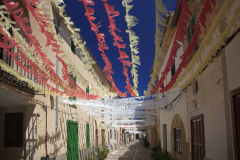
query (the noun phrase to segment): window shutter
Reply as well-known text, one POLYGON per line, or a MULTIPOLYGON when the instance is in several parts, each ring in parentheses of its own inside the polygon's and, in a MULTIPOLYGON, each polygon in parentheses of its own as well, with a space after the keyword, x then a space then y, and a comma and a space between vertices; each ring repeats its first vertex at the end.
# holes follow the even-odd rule
POLYGON ((89 124, 86 124, 86 146, 87 148, 90 147, 90 135, 89 128, 89 124))
POLYGON ((195 13, 193 13, 193 15, 191 19, 191 23, 190 21, 191 25, 191 35, 193 36, 193 35, 195 31, 194 27, 192 25, 195 25, 196 24, 195 13))
POLYGON ((53 19, 54 25, 55 25, 55 29, 57 34, 59 33, 59 30, 58 25, 55 19, 53 19))
POLYGON ((191 30, 190 26, 190 24, 187 29, 187 35, 188 45, 190 43, 191 37, 191 32, 190 28, 191 30))
MULTIPOLYGON (((69 74, 74 81, 75 83, 76 81, 76 76, 72 76, 74 75, 70 73, 69 74)), ((75 96, 72 98, 69 97, 69 100, 76 100, 76 96, 75 96)), ((74 87, 72 86, 71 86, 72 88, 74 87)))
POLYGON ((89 86, 86 87, 86 92, 89 93, 89 86))
POLYGON ((71 38, 71 50, 75 55, 75 46, 73 40, 71 38))
POLYGON ((174 63, 172 68, 171 69, 171 75, 172 77, 175 73, 175 60, 174 58, 174 63))
POLYGON ((191 25, 195 25, 196 23, 195 13, 193 13, 193 15, 188 25, 187 30, 187 34, 188 44, 189 44, 195 31, 194 27, 191 25))

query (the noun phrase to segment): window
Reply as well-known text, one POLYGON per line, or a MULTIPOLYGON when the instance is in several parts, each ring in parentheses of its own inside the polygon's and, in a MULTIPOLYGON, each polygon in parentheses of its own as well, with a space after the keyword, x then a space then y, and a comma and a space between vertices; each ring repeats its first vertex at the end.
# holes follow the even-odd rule
POLYGON ((175 59, 174 62, 172 69, 171 67, 171 75, 172 77, 175 73, 175 59))
POLYGON ((195 30, 193 26, 191 26, 196 24, 196 22, 195 13, 194 13, 188 25, 187 30, 187 34, 188 44, 189 44, 191 40, 195 30))
POLYGON ((4 142, 4 146, 7 147, 23 147, 23 113, 6 113, 5 116, 5 127, 4 142))
POLYGON ((54 24, 57 35, 59 32, 58 21, 55 19, 53 19, 54 24))
POLYGON ((73 40, 71 38, 71 50, 75 55, 75 46, 73 40))
POLYGON ((116 139, 117 135, 116 137, 117 133, 116 135, 116 130, 114 130, 114 137, 115 141, 116 139))
MULTIPOLYGON (((75 83, 76 81, 76 76, 72 76, 74 75, 70 73, 69 74, 74 81, 75 83)), ((69 100, 76 100, 76 99, 75 95, 73 98, 69 97, 69 100)), ((73 88, 75 86, 70 86, 73 88)))
MULTIPOLYGON (((11 57, 5 49, 1 48, 0 49, 0 59, 10 66, 12 66, 12 59, 11 57)), ((6 40, 3 39, 3 36, 4 35, 0 34, 0 41, 6 44, 10 44, 10 42, 6 40)), ((13 21, 15 21, 12 15, 10 14, 4 14, 4 16, 9 18, 13 21)), ((11 28, 7 31, 9 32, 12 37, 13 34, 12 30, 11 28)), ((8 51, 14 52, 14 48, 11 48, 7 50, 10 50, 8 51)), ((0 1, 0 5, 3 5, 2 1, 1 3, 0 1)), ((5 22, 5 18, 4 20, 1 21, 5 22)), ((1 19, 1 15, 0 17, 1 19)))
POLYGON ((90 146, 90 137, 89 124, 86 124, 86 147, 89 148, 90 146))
POLYGON ((87 86, 86 89, 86 93, 89 93, 89 86, 87 86))
POLYGON ((110 139, 112 139, 112 130, 110 130, 110 139))
POLYGON ((183 154, 182 139, 182 132, 181 128, 174 128, 174 132, 175 146, 175 152, 182 154, 183 154))

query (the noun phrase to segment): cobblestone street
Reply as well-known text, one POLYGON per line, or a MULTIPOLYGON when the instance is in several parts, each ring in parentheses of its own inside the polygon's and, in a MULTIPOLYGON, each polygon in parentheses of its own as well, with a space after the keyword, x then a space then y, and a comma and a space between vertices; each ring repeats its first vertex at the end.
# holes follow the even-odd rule
POLYGON ((151 149, 146 149, 143 144, 144 142, 144 140, 135 140, 135 141, 130 143, 124 147, 117 150, 116 151, 109 154, 106 160, 150 160, 150 154, 152 153, 151 149))

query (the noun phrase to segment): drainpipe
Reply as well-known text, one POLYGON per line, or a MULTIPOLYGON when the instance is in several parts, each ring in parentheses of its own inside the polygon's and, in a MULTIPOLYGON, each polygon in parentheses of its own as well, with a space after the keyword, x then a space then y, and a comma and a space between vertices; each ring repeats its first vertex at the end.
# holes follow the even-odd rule
MULTIPOLYGON (((58 128, 58 112, 59 102, 59 98, 60 97, 56 96, 56 126, 55 127, 57 131, 58 128)), ((59 61, 57 57, 56 71, 56 73, 59 77, 59 61)), ((60 21, 64 18, 60 18, 59 20, 58 18, 58 36, 60 36, 60 21)), ((59 88, 60 87, 56 86, 56 89, 59 90, 59 88)))
POLYGON ((47 148, 47 107, 45 107, 46 109, 46 133, 45 137, 46 145, 46 159, 48 159, 47 148))

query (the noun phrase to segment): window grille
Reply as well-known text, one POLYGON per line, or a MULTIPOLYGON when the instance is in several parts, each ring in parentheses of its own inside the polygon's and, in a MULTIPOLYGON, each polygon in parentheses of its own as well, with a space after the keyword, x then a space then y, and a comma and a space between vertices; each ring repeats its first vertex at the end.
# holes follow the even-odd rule
POLYGON ((183 154, 182 139, 182 129, 180 128, 174 128, 174 133, 175 147, 175 152, 182 154, 183 154))

